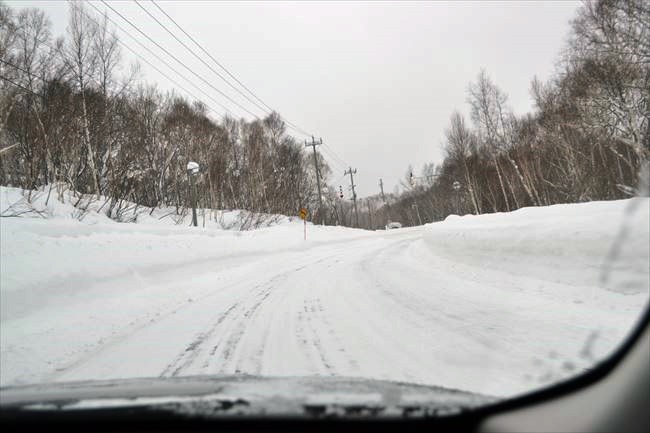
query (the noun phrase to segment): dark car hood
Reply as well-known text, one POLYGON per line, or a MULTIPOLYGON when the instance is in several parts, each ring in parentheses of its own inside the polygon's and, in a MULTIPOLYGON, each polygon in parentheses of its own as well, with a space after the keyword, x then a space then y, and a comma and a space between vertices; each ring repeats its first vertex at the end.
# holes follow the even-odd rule
POLYGON ((124 408, 144 408, 200 416, 274 415, 309 416, 442 416, 462 412, 497 400, 493 397, 445 388, 379 380, 333 377, 265 377, 238 375, 234 376, 208 376, 57 383, 0 388, 0 410, 55 411, 71 411, 124 408))

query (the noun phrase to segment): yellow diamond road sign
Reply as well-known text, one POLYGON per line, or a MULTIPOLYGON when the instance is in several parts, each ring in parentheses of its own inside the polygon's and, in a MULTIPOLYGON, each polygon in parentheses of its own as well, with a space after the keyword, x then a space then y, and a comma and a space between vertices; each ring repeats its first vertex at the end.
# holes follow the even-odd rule
POLYGON ((300 211, 300 218, 304 220, 307 218, 307 209, 303 208, 301 208, 300 211))

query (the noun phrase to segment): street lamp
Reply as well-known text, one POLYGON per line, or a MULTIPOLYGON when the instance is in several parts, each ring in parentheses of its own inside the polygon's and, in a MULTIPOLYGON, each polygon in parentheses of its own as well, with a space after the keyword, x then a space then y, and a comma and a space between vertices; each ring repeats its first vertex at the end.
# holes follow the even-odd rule
POLYGON ((198 225, 198 221, 196 209, 196 195, 194 178, 199 172, 199 164, 193 161, 189 161, 187 165, 187 171, 189 182, 190 194, 192 210, 192 225, 196 228, 198 225))
POLYGON ((419 212, 419 208, 416 201, 414 199, 414 203, 410 206, 415 209, 419 224, 420 225, 422 225, 422 220, 419 212))
POLYGON ((199 164, 193 161, 189 161, 187 165, 187 170, 190 174, 194 175, 198 173, 199 171, 199 164))
POLYGON ((458 214, 460 214, 460 198, 459 200, 460 194, 460 190, 462 186, 460 182, 458 181, 454 181, 452 185, 452 187, 456 193, 457 211, 458 214))

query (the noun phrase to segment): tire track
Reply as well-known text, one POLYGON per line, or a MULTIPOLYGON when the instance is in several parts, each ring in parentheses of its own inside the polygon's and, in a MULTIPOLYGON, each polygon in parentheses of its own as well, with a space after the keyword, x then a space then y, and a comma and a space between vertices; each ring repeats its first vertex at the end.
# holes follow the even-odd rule
MULTIPOLYGON (((192 308, 199 303, 206 301, 213 297, 222 295, 224 291, 229 290, 241 284, 240 282, 234 282, 219 288, 219 289, 194 298, 192 302, 186 303, 180 306, 176 306, 152 313, 147 317, 140 319, 134 319, 121 329, 106 337, 102 338, 97 342, 97 346, 84 352, 79 358, 67 365, 56 369, 51 375, 48 380, 55 381, 91 361, 105 352, 134 336, 139 332, 170 318, 188 308, 192 308)), ((168 372, 167 367, 161 376, 168 372)), ((179 357, 185 352, 184 350, 179 357)))
MULTIPOLYGON (((250 255, 261 259, 243 263, 239 258, 232 264, 215 263, 216 268, 206 266, 212 261, 208 259, 176 266, 173 271, 186 275, 191 268, 191 280, 198 279, 201 286, 205 284, 203 274, 213 274, 220 278, 225 272, 226 280, 211 287, 207 285, 194 293, 189 301, 175 302, 173 297, 150 308, 142 308, 124 320, 117 320, 91 344, 76 347, 76 353, 69 355, 67 363, 61 362, 49 374, 47 381, 82 380, 94 374, 101 374, 111 377, 115 375, 146 374, 166 377, 181 375, 198 370, 207 372, 240 372, 246 367, 246 372, 259 373, 266 368, 266 361, 271 369, 279 362, 274 351, 267 352, 277 345, 277 337, 284 337, 283 331, 265 325, 267 314, 287 314, 285 304, 280 303, 282 296, 276 297, 276 293, 288 293, 292 286, 279 282, 305 273, 305 281, 315 280, 324 273, 332 272, 326 268, 340 266, 342 256, 358 257, 356 239, 343 242, 328 242, 285 256, 258 254, 250 255), (173 338, 168 344, 154 347, 160 354, 147 370, 147 359, 131 359, 132 347, 137 347, 139 343, 148 344, 160 335, 159 330, 172 333, 173 338), (211 304, 228 308, 216 314, 209 309, 211 304), (178 323, 184 330, 177 335, 174 330, 178 323), (123 365, 115 364, 118 359, 124 361, 123 365)), ((299 320, 304 340, 313 341, 313 365, 323 364, 333 368, 323 351, 328 347, 312 324, 299 320)), ((189 284, 185 276, 176 280, 170 275, 167 279, 152 275, 144 282, 156 288, 156 293, 164 294, 189 284)))
POLYGON ((277 295, 279 290, 281 290, 280 283, 289 279, 302 271, 332 258, 326 257, 314 261, 311 259, 306 260, 298 266, 276 275, 264 284, 265 288, 260 299, 256 302, 243 314, 243 318, 238 324, 236 328, 224 345, 224 351, 222 352, 223 362, 219 372, 223 374, 228 372, 227 363, 234 358, 234 373, 237 374, 244 372, 243 362, 249 362, 253 365, 246 369, 248 373, 255 374, 260 374, 263 366, 263 358, 266 346, 268 342, 270 333, 270 326, 266 325, 264 328, 259 346, 249 353, 246 359, 242 359, 241 354, 235 358, 235 354, 238 353, 240 344, 249 329, 253 324, 259 312, 260 308, 274 308, 274 303, 268 299, 273 295, 277 295))
MULTIPOLYGON (((221 351, 221 366, 218 373, 224 374, 228 372, 228 363, 234 360, 234 373, 238 374, 242 372, 241 359, 234 359, 234 356, 249 326, 254 320, 255 316, 262 305, 271 295, 272 290, 275 288, 274 284, 283 279, 286 279, 293 270, 275 276, 265 283, 257 287, 263 287, 262 291, 258 293, 258 297, 252 305, 244 311, 241 318, 237 323, 234 330, 230 335, 223 345, 221 351)), ((256 362, 255 370, 261 370, 261 358, 263 354, 262 352, 256 362)), ((212 352, 216 354, 216 345, 212 352)), ((265 332, 268 333, 268 325, 265 332)), ((265 334, 264 340, 267 338, 265 334)))
POLYGON ((359 370, 358 362, 351 358, 343 345, 332 324, 327 317, 320 298, 316 298, 311 300, 304 299, 303 310, 299 314, 305 327, 309 331, 305 333, 302 329, 298 334, 304 343, 304 351, 313 362, 314 358, 310 355, 309 344, 313 348, 319 363, 328 375, 344 374, 347 372, 340 372, 341 368, 337 368, 336 357, 331 356, 332 352, 340 356, 347 368, 354 370, 359 370), (322 323, 322 328, 315 325, 318 322, 322 323), (311 337, 307 339, 306 335, 308 333, 311 337), (326 350, 328 345, 330 350, 326 350))
POLYGON ((235 303, 223 313, 219 317, 212 327, 211 327, 206 331, 201 333, 186 347, 184 351, 167 366, 159 376, 160 377, 165 377, 169 376, 173 377, 177 376, 186 368, 191 365, 198 356, 200 347, 217 329, 226 318, 235 310, 239 307, 239 303, 235 303))
MULTIPOLYGON (((483 329, 471 320, 471 317, 465 317, 457 313, 453 313, 441 307, 441 303, 433 303, 412 287, 402 287, 399 295, 375 272, 370 268, 371 260, 365 260, 359 265, 366 276, 387 298, 400 307, 413 314, 404 315, 404 321, 418 327, 422 327, 423 321, 432 324, 430 330, 444 323, 447 331, 452 330, 462 338, 472 335, 471 340, 489 349, 493 349, 494 336, 487 330, 483 329), (417 320, 418 316, 423 320, 417 320)), ((375 266, 383 267, 390 262, 389 251, 383 251, 376 256, 377 262, 375 266)), ((395 245, 400 247, 397 257, 412 256, 408 250, 412 244, 401 242, 395 245)), ((419 257, 413 255, 413 260, 405 260, 403 264, 414 272, 422 272, 420 267, 416 266, 415 263, 419 257)), ((481 314, 480 306, 476 305, 474 313, 481 314)), ((469 305, 475 305, 471 299, 466 299, 465 302, 469 305)))
POLYGON ((334 374, 334 368, 332 363, 325 354, 320 338, 313 325, 314 316, 316 315, 317 307, 313 305, 309 301, 305 300, 304 302, 305 322, 308 332, 311 336, 308 341, 314 349, 320 363, 327 373, 327 374, 332 375, 334 374))
MULTIPOLYGON (((121 344, 137 337, 140 332, 167 320, 177 320, 175 316, 210 300, 216 296, 221 296, 226 291, 234 289, 243 284, 239 281, 228 284, 194 299, 190 302, 161 311, 157 311, 144 318, 133 320, 113 335, 98 341, 98 346, 87 351, 81 356, 67 366, 59 368, 53 372, 49 380, 54 381, 71 374, 80 368, 107 353, 121 344)), ((247 299, 253 298, 259 294, 258 288, 274 280, 277 276, 265 283, 257 284, 251 290, 247 290, 247 295, 245 299, 234 304, 225 312, 216 318, 216 322, 205 331, 198 334, 160 373, 159 377, 175 376, 180 375, 183 371, 192 366, 201 353, 203 345, 225 324, 229 323, 238 309, 244 309, 247 299)))

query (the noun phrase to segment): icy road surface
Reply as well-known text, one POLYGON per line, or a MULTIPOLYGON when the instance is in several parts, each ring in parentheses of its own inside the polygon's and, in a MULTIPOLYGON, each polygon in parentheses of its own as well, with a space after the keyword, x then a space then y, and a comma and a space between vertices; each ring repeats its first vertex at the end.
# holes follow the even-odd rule
POLYGON ((624 217, 629 201, 605 202, 521 210, 514 213, 460 218, 416 228, 378 232, 316 227, 309 228, 314 240, 302 242, 302 224, 296 223, 246 233, 102 222, 87 225, 74 220, 2 219, 1 318, 1 385, 42 382, 213 374, 247 374, 277 376, 351 376, 429 384, 499 396, 521 393, 582 371, 612 351, 631 329, 648 300, 648 200, 640 198, 635 215, 624 217), (629 224, 628 236, 604 280, 601 267, 622 224, 629 224))

